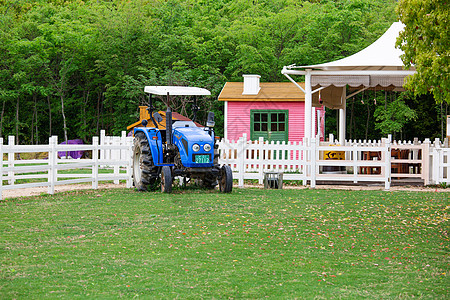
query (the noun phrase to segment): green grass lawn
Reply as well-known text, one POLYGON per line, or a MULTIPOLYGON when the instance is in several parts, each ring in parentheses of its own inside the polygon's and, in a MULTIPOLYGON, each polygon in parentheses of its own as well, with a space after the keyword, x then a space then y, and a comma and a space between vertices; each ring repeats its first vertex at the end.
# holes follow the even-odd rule
POLYGON ((193 189, 172 194, 140 193, 130 189, 116 189, 107 191, 82 191, 0 201, 1 234, 0 298, 116 298, 120 297, 169 298, 314 298, 357 298, 366 297, 376 299, 401 298, 449 298, 449 240, 448 233, 449 193, 322 190, 281 190, 235 189, 232 195, 193 189))

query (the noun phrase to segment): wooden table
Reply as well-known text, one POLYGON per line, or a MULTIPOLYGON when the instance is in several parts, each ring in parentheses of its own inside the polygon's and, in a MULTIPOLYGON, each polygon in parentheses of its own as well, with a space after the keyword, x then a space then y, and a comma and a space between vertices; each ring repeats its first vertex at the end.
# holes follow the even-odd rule
MULTIPOLYGON (((363 154, 363 160, 381 160, 381 152, 379 151, 364 151, 363 154)), ((381 167, 361 167, 360 169, 360 173, 363 174, 381 174, 381 167)))

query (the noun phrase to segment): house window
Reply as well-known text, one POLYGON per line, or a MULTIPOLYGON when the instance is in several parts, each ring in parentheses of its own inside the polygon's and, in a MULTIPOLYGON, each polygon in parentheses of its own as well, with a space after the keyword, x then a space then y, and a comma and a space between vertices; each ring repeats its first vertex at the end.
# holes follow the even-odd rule
POLYGON ((266 140, 271 141, 288 141, 288 110, 251 110, 251 139, 256 140, 262 137, 266 140))

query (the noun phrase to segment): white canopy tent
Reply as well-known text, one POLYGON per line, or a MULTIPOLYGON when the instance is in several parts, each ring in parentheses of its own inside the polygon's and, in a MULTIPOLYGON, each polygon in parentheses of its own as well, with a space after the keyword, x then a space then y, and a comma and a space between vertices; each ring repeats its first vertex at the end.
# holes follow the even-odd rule
POLYGON ((415 69, 406 70, 400 57, 403 52, 395 47, 396 40, 400 31, 405 27, 402 23, 396 22, 376 41, 368 47, 353 55, 339 60, 322 64, 303 66, 292 65, 283 67, 282 73, 305 94, 305 138, 310 138, 314 135, 315 113, 315 106, 323 105, 333 109, 339 109, 339 141, 345 140, 346 99, 351 97, 364 90, 373 88, 380 89, 401 90, 406 76, 415 73, 415 69), (305 88, 302 88, 290 75, 305 75, 305 88), (358 90, 347 97, 346 94, 346 85, 358 90), (319 104, 318 91, 322 93, 319 104))

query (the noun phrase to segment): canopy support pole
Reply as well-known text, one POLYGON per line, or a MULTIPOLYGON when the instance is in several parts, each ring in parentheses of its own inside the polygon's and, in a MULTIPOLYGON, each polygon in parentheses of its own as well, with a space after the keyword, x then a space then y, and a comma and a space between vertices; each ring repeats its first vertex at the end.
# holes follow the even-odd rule
POLYGON ((342 89, 341 102, 343 104, 343 108, 339 110, 339 127, 338 125, 339 131, 339 141, 343 146, 345 141, 346 133, 346 87, 345 85, 342 89))
MULTIPOLYGON (((304 89, 283 70, 282 74, 284 75, 293 83, 303 92, 305 93, 305 108, 304 131, 304 138, 310 139, 315 136, 316 122, 316 109, 312 107, 312 94, 318 92, 326 87, 320 87, 313 91, 311 85, 311 76, 314 70, 310 69, 307 69, 303 71, 297 71, 298 74, 294 75, 305 75, 305 87, 304 89)), ((343 103, 343 109, 339 109, 338 132, 341 143, 345 142, 346 130, 346 88, 344 85, 342 92, 341 99, 341 103, 343 103)), ((366 89, 368 89, 364 88, 356 93, 356 94, 366 89)), ((349 96, 353 96, 353 94, 349 96)))
POLYGON ((346 95, 346 99, 348 99, 368 89, 370 87, 365 87, 361 89, 357 91, 356 91, 353 93, 347 96, 346 95))
POLYGON ((312 95, 313 94, 327 87, 320 87, 316 89, 317 90, 312 91, 312 95))
POLYGON ((287 74, 283 73, 284 76, 285 74, 285 78, 286 77, 304 93, 306 94, 306 91, 293 79, 287 74))
POLYGON ((312 98, 311 77, 311 69, 306 69, 305 80, 305 110, 304 131, 304 138, 306 138, 310 140, 312 136, 311 124, 312 120, 312 98))

